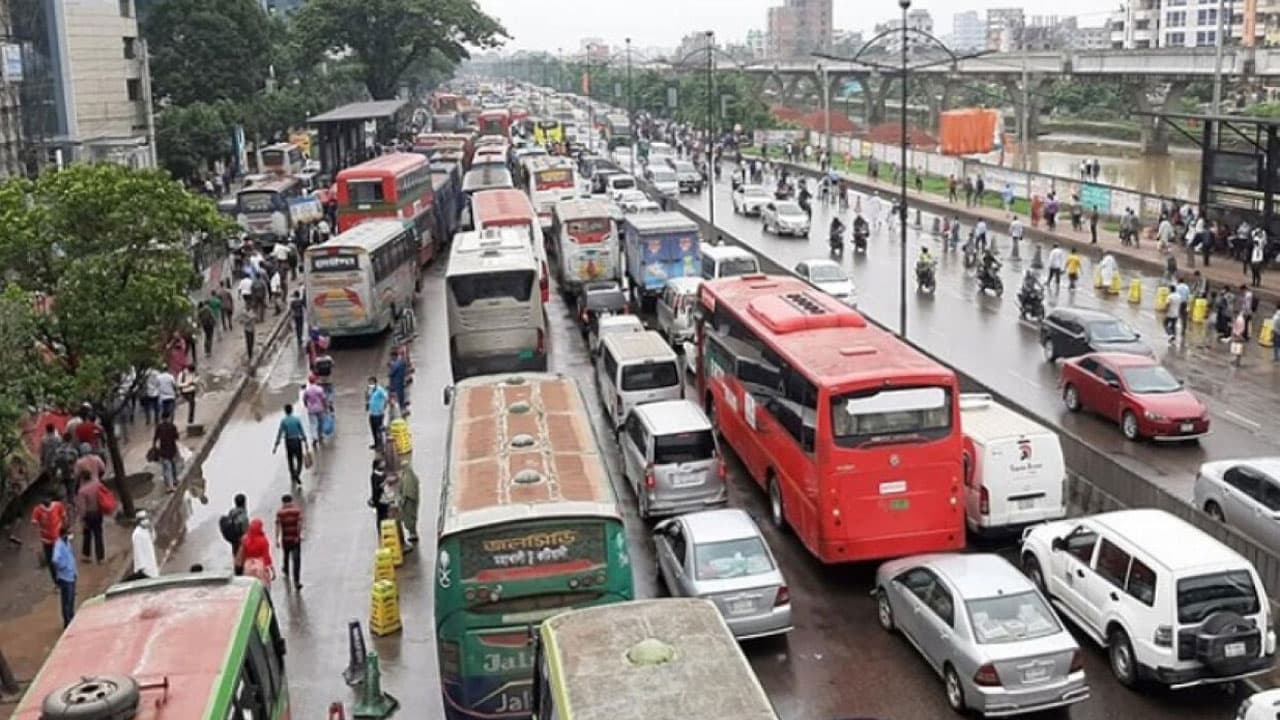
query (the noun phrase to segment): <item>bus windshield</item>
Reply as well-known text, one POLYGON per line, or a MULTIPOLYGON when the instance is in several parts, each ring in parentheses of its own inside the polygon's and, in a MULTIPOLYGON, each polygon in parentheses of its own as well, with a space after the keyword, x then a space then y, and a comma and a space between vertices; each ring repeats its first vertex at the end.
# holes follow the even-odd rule
POLYGON ((834 398, 832 402, 832 428, 836 443, 848 447, 888 441, 921 440, 946 436, 950 432, 952 419, 951 395, 945 388, 937 387, 911 388, 861 391, 834 398))
POLYGON ((239 210, 243 213, 263 213, 282 209, 283 203, 278 193, 274 191, 242 191, 239 195, 239 210))
POLYGON ((528 302, 532 294, 534 285, 534 273, 531 269, 478 275, 462 275, 449 278, 448 286, 458 305, 465 308, 478 300, 512 299, 517 302, 528 302))

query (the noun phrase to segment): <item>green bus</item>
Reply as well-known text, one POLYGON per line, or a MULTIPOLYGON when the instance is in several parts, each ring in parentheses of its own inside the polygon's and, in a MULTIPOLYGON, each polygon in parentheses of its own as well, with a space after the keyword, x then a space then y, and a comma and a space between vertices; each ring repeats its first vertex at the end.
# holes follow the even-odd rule
POLYGON ((541 620, 566 610, 631 600, 634 594, 632 570, 619 504, 581 393, 574 380, 545 372, 471 377, 445 392, 451 411, 441 502, 435 596, 435 622, 444 705, 448 719, 528 718, 532 688, 534 639, 541 620))
POLYGON ((11 718, 15 720, 51 720, 55 718, 130 717, 139 720, 289 720, 290 704, 284 661, 285 646, 269 595, 257 579, 214 573, 195 573, 122 583, 85 602, 57 642, 11 718), (76 705, 91 696, 102 716, 76 705), (136 707, 136 715, 123 712, 126 707, 136 707))

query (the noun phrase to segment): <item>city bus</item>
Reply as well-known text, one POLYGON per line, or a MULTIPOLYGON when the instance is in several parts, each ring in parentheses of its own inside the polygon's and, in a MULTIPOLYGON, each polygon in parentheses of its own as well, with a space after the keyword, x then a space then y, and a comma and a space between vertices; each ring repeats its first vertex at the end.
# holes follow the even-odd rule
POLYGON ((711 601, 691 598, 668 598, 625 602, 568 611, 544 620, 538 631, 530 718, 569 720, 648 720, 660 718, 778 720, 777 714, 736 639, 711 601))
POLYGON ((530 201, 538 216, 541 227, 545 230, 549 230, 552 224, 552 214, 555 204, 561 200, 571 199, 579 195, 579 180, 576 168, 572 160, 560 157, 532 157, 525 161, 524 169, 530 201))
POLYGON ((955 374, 882 329, 869 325, 857 311, 792 276, 746 275, 704 282, 700 291, 698 334, 698 390, 704 406, 751 476, 767 492, 771 519, 777 527, 791 526, 806 548, 823 563, 862 561, 963 548, 965 529, 959 389, 955 374))
POLYGON ((298 145, 291 143, 278 143, 265 147, 261 150, 262 166, 262 171, 287 176, 297 175, 303 172, 305 168, 306 158, 302 150, 298 145))
POLYGON ((429 159, 418 153, 388 153, 340 171, 335 180, 337 203, 337 232, 344 232, 367 220, 378 218, 398 219, 414 229, 419 266, 426 266, 434 257, 441 242, 436 236, 434 215, 434 189, 429 159))
POLYGON ((610 204, 599 198, 562 200, 554 206, 550 242, 557 282, 562 292, 573 293, 586 282, 620 279, 621 273, 619 238, 614 229, 610 204))
POLYGON ((412 301, 418 277, 416 246, 412 229, 400 221, 381 219, 367 221, 318 245, 307 247, 304 260, 304 279, 310 326, 333 336, 367 335, 380 333, 392 324, 397 309, 407 307, 412 301))
POLYGON ((555 120, 539 120, 536 124, 534 130, 534 139, 536 143, 550 150, 553 145, 564 143, 565 139, 564 131, 559 121, 555 120))
POLYGON ((130 697, 138 699, 135 720, 258 718, 276 720, 290 717, 290 700, 284 660, 285 646, 269 595, 257 579, 207 572, 175 575, 118 584, 80 606, 12 715, 13 720, 47 720, 54 717, 127 717, 119 715, 85 713, 85 706, 75 710, 68 698, 99 697, 99 707, 124 707, 130 697), (57 715, 47 708, 70 708, 57 715))
POLYGON ((451 409, 441 501, 435 583, 435 625, 444 704, 447 718, 529 718, 534 664, 533 641, 539 622, 564 610, 632 600, 634 593, 632 567, 621 512, 591 418, 575 380, 563 376, 542 373, 504 374, 465 379, 445 393, 451 409))
POLYGON ((476 192, 472 198, 472 220, 474 229, 479 230, 495 228, 513 228, 527 236, 533 250, 541 265, 539 286, 544 306, 549 302, 549 282, 544 238, 539 221, 527 197, 518 190, 507 188, 476 192))
POLYGON ((510 139, 511 133, 511 111, 505 109, 493 109, 481 111, 478 118, 479 132, 481 136, 497 135, 510 139))
POLYGON ((236 221, 250 239, 268 244, 289 239, 293 229, 293 219, 290 206, 304 195, 301 182, 297 178, 285 176, 262 180, 238 190, 236 198, 236 221))

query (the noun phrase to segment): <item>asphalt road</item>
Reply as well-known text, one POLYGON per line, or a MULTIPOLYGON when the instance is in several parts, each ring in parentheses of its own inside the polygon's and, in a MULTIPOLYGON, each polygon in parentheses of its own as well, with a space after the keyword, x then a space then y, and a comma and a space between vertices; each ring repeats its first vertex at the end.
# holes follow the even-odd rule
MULTIPOLYGON (((1106 310, 1130 323, 1162 357, 1165 363, 1209 404, 1212 434, 1196 443, 1161 444, 1125 441, 1116 426, 1095 416, 1073 415, 1065 411, 1057 387, 1058 369, 1044 362, 1036 325, 1019 319, 1016 297, 1023 272, 1029 267, 1033 251, 1024 241, 1020 261, 1009 259, 1010 239, 999 237, 1005 296, 979 295, 973 273, 964 269, 961 254, 944 252, 940 240, 914 226, 915 210, 911 210, 908 234, 908 336, 928 351, 1027 408, 1084 437, 1110 455, 1176 495, 1189 499, 1197 467, 1206 460, 1279 454, 1280 439, 1270 430, 1280 425, 1280 374, 1274 370, 1269 349, 1251 345, 1241 368, 1231 367, 1222 344, 1204 336, 1204 324, 1191 324, 1186 344, 1170 348, 1152 306, 1156 278, 1143 277, 1144 299, 1138 306, 1128 303, 1125 296, 1103 296, 1092 288, 1092 271, 1087 258, 1082 287, 1047 295, 1049 310, 1060 304, 1106 310), (932 296, 915 292, 914 262, 923 244, 937 257, 938 291, 932 296)), ((781 237, 765 233, 758 218, 733 214, 728 178, 717 186, 715 213, 716 225, 762 255, 789 269, 802 260, 829 257, 828 229, 834 207, 815 203, 810 238, 781 237)), ((866 255, 857 255, 847 248, 842 262, 857 287, 858 309, 894 330, 898 327, 900 236, 885 226, 872 233, 866 255)), ((708 192, 682 197, 684 205, 706 218, 708 192)), ((923 214, 922 226, 930 229, 933 216, 923 214)), ((1126 284, 1134 271, 1121 265, 1126 284)), ((850 215, 845 215, 845 226, 852 226, 850 215)))
MULTIPOLYGON (((814 562, 795 539, 767 528, 763 496, 734 463, 731 469, 731 501, 759 519, 791 585, 796 627, 788 638, 751 642, 744 647, 782 719, 795 720, 872 717, 882 720, 936 720, 949 716, 941 684, 901 638, 880 631, 869 594, 875 567, 868 565, 828 568, 814 562)), ((375 536, 373 511, 368 506, 369 436, 362 409, 364 377, 384 371, 388 353, 383 339, 360 346, 344 346, 336 351, 339 419, 336 442, 320 451, 315 469, 305 473, 303 499, 306 515, 302 592, 291 591, 278 581, 272 590, 289 644, 288 670, 295 718, 322 718, 330 702, 356 698, 340 679, 347 660, 346 623, 354 617, 367 624, 375 536)), ((199 561, 212 570, 229 568, 230 551, 217 532, 217 519, 239 491, 248 495, 251 514, 270 520, 288 483, 284 457, 270 452, 281 404, 295 398, 305 372, 301 354, 288 344, 263 377, 256 402, 247 403, 224 432, 206 466, 209 503, 193 505, 185 540, 165 567, 178 572, 199 561)), ((423 547, 409 556, 398 573, 403 632, 371 643, 383 659, 384 687, 403 702, 400 718, 442 717, 432 624, 432 547, 423 547)), ((442 269, 432 268, 419 302, 420 336, 414 347, 418 375, 411 389, 414 465, 423 483, 422 536, 427 546, 435 534, 438 482, 444 463, 445 412, 440 391, 451 380, 441 351, 445 348, 442 269)), ((1086 720, 1227 719, 1238 701, 1220 689, 1134 693, 1120 688, 1111 678, 1100 650, 1085 653, 1094 698, 1058 716, 1086 720)), ((607 456, 618 484, 617 449, 601 422, 587 355, 564 303, 555 295, 550 309, 552 368, 578 379, 608 448, 607 456)), ((649 597, 658 592, 651 543, 628 489, 619 486, 633 551, 638 594, 649 597)))

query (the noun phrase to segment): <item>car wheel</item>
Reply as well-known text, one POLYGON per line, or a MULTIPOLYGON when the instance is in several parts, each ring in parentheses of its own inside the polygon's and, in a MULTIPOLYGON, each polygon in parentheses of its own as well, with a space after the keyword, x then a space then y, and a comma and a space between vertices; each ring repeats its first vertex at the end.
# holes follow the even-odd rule
POLYGON ((1225 516, 1220 506, 1215 501, 1208 501, 1205 506, 1204 509, 1207 515, 1208 515, 1217 522, 1221 523, 1225 523, 1225 516))
POLYGON ((1068 384, 1064 387, 1063 396, 1064 403, 1068 410, 1072 412, 1078 412, 1081 408, 1081 404, 1077 388, 1072 384, 1068 384))
POLYGON ((1046 338, 1042 345, 1044 359, 1048 363, 1052 363, 1056 360, 1058 356, 1056 344, 1052 338, 1046 338))
POLYGON ((1126 633, 1120 629, 1115 629, 1108 638, 1108 654, 1113 673, 1121 685, 1130 688, 1136 684, 1138 678, 1136 664, 1131 643, 1126 633))
POLYGON ((895 629, 895 624, 892 607, 888 598, 885 588, 879 588, 876 593, 877 599, 877 617, 880 627, 887 632, 893 632, 895 629))
POLYGON ((1040 591, 1044 595, 1048 597, 1047 587, 1044 579, 1042 569, 1037 559, 1033 554, 1028 553, 1023 557, 1022 567, 1024 573, 1040 591))
POLYGON ((784 502, 776 476, 770 473, 768 480, 768 488, 770 515, 771 522, 778 530, 785 530, 787 525, 784 502))
POLYGON ((1136 414, 1131 411, 1127 410, 1122 414, 1121 425, 1121 429, 1124 436, 1127 440, 1134 441, 1139 440, 1139 428, 1136 414))
POLYGON ((947 702, 950 708, 955 712, 960 714, 964 714, 966 709, 964 695, 964 691, 959 677, 954 668, 948 663, 944 668, 944 682, 947 702))

